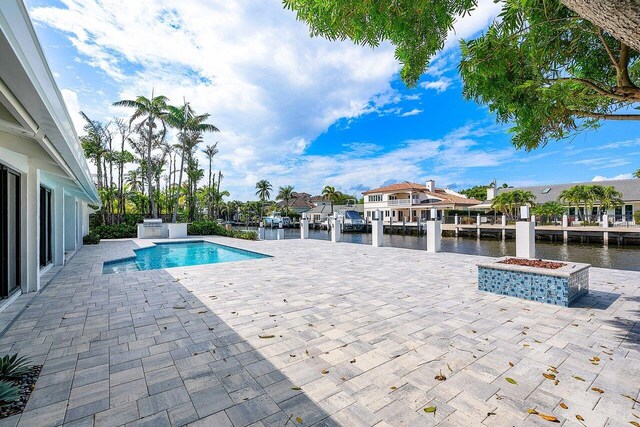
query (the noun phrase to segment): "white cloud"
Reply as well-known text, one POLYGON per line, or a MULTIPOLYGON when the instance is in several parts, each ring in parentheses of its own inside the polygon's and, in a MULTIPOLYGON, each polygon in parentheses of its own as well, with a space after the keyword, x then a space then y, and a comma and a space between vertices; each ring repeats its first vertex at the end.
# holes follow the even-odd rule
POLYGON ((596 176, 592 178, 591 182, 596 182, 610 180, 615 180, 632 179, 634 174, 630 173, 623 173, 625 174, 621 174, 611 177, 607 177, 599 175, 596 176))
POLYGON ((443 77, 435 81, 429 81, 421 83, 420 86, 426 89, 432 89, 439 93, 446 91, 450 87, 452 82, 451 78, 443 77))
MULTIPOLYGON (((97 88, 91 91, 84 87, 63 91, 71 113, 82 108, 95 119, 106 120, 129 112, 109 106, 115 100, 150 94, 152 89, 169 97, 171 102, 180 104, 184 96, 197 111, 211 113, 211 122, 221 129, 221 133, 205 136, 205 143, 220 142, 213 168, 224 171, 224 185, 235 199, 253 197, 253 183, 260 178, 269 178, 274 185, 294 184, 300 190, 317 191, 321 182, 332 180, 338 185, 351 185, 401 177, 414 178, 422 173, 418 160, 433 156, 429 149, 446 152, 437 141, 425 141, 381 155, 376 159, 353 157, 355 153, 344 153, 334 156, 310 156, 305 154, 315 138, 340 119, 352 120, 365 114, 418 114, 418 109, 405 113, 396 105, 404 98, 389 84, 400 68, 388 43, 374 50, 347 42, 331 42, 321 38, 310 38, 307 26, 295 19, 294 13, 283 9, 281 1, 172 0, 62 0, 62 6, 35 7, 30 11, 33 19, 65 34, 77 51, 76 60, 96 68, 101 77, 118 88, 115 98, 101 96, 97 88), (430 153, 416 156, 415 148, 430 153)), ((449 49, 455 39, 477 33, 497 10, 491 0, 481 0, 476 11, 459 22, 446 43, 449 49)), ((452 82, 436 73, 437 81, 427 83, 436 91, 446 90, 452 82)), ((451 65, 434 63, 433 71, 448 70, 451 65)), ((416 100, 420 96, 413 94, 403 99, 416 100)), ((479 163, 488 164, 490 159, 482 158, 479 163)), ((74 66, 66 72, 79 72, 74 66)))
POLYGON ((403 117, 405 117, 417 115, 423 112, 423 111, 424 110, 415 108, 400 115, 403 117))

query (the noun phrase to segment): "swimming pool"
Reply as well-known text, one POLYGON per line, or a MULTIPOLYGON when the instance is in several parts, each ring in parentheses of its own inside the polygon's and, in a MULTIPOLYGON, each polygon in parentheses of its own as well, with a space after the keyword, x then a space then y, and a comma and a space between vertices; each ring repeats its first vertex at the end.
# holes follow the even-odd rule
POLYGON ((112 261, 108 261, 103 264, 103 274, 122 273, 136 271, 209 264, 265 258, 270 256, 258 253, 204 241, 192 241, 188 242, 156 243, 155 246, 134 250, 137 256, 112 261))

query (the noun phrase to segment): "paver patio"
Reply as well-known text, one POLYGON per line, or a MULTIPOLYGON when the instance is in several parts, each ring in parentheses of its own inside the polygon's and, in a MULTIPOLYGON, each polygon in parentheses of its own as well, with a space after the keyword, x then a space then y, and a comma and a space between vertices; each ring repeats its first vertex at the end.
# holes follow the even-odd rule
POLYGON ((527 409, 556 416, 562 425, 627 426, 640 415, 640 368, 640 273, 592 268, 590 296, 580 300, 580 307, 563 308, 476 291, 476 263, 481 257, 306 240, 248 242, 221 238, 206 239, 273 255, 266 259, 102 276, 102 261, 131 255, 136 241, 107 242, 82 248, 31 303, 0 340, 0 353, 20 352, 44 367, 23 415, 0 420, 0 426, 108 425, 289 426, 299 425, 390 426, 510 426, 551 424, 527 409), (553 373, 558 381, 542 376, 553 373))

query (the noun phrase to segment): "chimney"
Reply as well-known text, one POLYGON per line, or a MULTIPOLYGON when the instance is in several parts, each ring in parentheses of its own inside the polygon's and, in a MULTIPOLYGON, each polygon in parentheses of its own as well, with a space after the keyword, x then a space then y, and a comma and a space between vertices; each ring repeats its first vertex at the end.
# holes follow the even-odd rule
POLYGON ((436 187, 435 186, 435 181, 430 179, 426 181, 426 187, 427 191, 432 193, 435 192, 436 187))
POLYGON ((487 200, 492 200, 495 198, 496 194, 496 188, 493 186, 491 186, 487 188, 487 200))

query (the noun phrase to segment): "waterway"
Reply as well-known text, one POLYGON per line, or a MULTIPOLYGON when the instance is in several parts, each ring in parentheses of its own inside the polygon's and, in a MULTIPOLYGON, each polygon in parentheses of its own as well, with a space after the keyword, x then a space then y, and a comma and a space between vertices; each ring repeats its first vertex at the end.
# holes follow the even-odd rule
MULTIPOLYGON (((596 267, 640 271, 640 246, 628 246, 611 243, 607 246, 600 244, 589 244, 536 241, 536 254, 537 258, 588 263, 596 267)), ((442 251, 467 254, 498 257, 502 256, 515 255, 515 240, 481 239, 462 237, 442 237, 442 251)), ((419 250, 426 250, 427 241, 425 237, 394 235, 384 234, 384 245, 387 246, 419 250)), ((344 233, 341 239, 345 242, 361 244, 371 244, 371 233, 344 233)), ((330 240, 330 234, 325 230, 309 230, 309 237, 313 239, 330 240)), ((284 229, 286 239, 300 239, 300 232, 298 228, 284 229)), ((266 229, 266 240, 277 239, 276 229, 266 229)))

